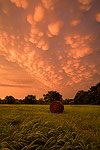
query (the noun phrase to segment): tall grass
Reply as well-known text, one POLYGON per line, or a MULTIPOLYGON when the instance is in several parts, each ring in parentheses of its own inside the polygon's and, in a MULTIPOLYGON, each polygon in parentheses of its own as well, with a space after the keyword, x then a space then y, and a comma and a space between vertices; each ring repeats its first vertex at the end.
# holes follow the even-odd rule
POLYGON ((72 105, 65 106, 64 112, 61 114, 56 114, 50 113, 49 108, 49 106, 45 105, 0 105, 0 149, 11 150, 65 150, 100 150, 100 106, 94 106, 86 105, 82 106, 72 105))

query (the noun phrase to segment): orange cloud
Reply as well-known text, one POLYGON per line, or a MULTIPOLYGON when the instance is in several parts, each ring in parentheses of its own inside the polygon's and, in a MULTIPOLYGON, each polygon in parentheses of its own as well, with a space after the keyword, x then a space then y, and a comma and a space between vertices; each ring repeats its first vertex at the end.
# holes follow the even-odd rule
POLYGON ((87 5, 91 3, 93 1, 91 0, 78 0, 78 2, 84 5, 87 5))
POLYGON ((76 26, 80 24, 80 20, 73 20, 71 23, 72 26, 76 26))
POLYGON ((61 21, 56 21, 56 22, 49 24, 48 27, 49 30, 52 35, 58 35, 62 26, 63 26, 63 22, 61 21))
POLYGON ((82 57, 86 56, 92 53, 91 49, 88 47, 83 47, 85 48, 74 49, 70 50, 69 54, 68 52, 68 57, 72 57, 76 59, 78 59, 82 57))
POLYGON ((9 49, 8 51, 8 55, 7 59, 13 62, 15 62, 17 59, 19 55, 17 51, 14 49, 9 49))
POLYGON ((7 15, 8 17, 9 15, 9 11, 5 9, 2 9, 3 13, 7 15))
POLYGON ((79 8, 81 9, 79 10, 88 11, 91 9, 91 6, 87 5, 81 5, 79 8))
POLYGON ((93 77, 95 73, 95 65, 91 64, 92 65, 88 65, 87 63, 82 64, 84 65, 80 64, 82 63, 82 60, 74 59, 70 59, 68 60, 64 63, 63 61, 62 63, 62 67, 66 74, 70 79, 69 82, 67 80, 66 85, 71 85, 84 82, 84 80, 93 79, 93 77))
POLYGON ((34 18, 34 21, 38 22, 42 21, 42 20, 44 17, 44 10, 42 6, 41 5, 37 5, 39 6, 36 6, 33 18, 34 18))
POLYGON ((72 45, 73 44, 73 40, 72 40, 71 36, 66 36, 65 39, 65 43, 68 44, 72 45))
POLYGON ((46 87, 41 83, 30 76, 25 70, 21 68, 15 63, 8 62, 8 61, 3 58, 5 57, 0 57, 0 80, 1 78, 0 85, 0 99, 1 97, 3 98, 8 95, 12 95, 16 98, 23 98, 30 93, 31 94, 35 93, 34 94, 40 96, 38 97, 42 96, 42 89, 43 91, 47 90, 48 91, 46 87), (33 86, 34 83, 34 88, 33 86), (39 95, 38 94, 39 92, 39 95))
POLYGON ((48 50, 49 48, 49 47, 48 43, 46 43, 42 46, 42 50, 48 50))
POLYGON ((40 38, 40 36, 38 36, 39 32, 40 32, 39 28, 36 27, 36 25, 32 25, 31 28, 30 36, 29 41, 33 43, 34 44, 38 43, 38 42, 40 38))
MULTIPOLYGON (((88 81, 96 74, 100 75, 100 68, 97 72, 96 63, 96 56, 99 54, 96 54, 99 45, 97 33, 98 35, 99 33, 98 25, 94 28, 95 24, 93 20, 87 21, 88 17, 92 17, 92 13, 84 13, 88 16, 85 18, 83 11, 87 11, 94 8, 90 6, 91 0, 80 0, 73 2, 73 1, 47 0, 34 0, 34 2, 31 0, 30 1, 26 0, 10 0, 13 4, 9 3, 9 9, 1 8, 3 13, 1 13, 0 20, 0 55, 5 56, 7 61, 12 64, 16 64, 29 74, 32 79, 38 80, 39 84, 42 82, 42 88, 44 83, 44 88, 48 87, 50 91, 50 89, 63 89, 63 91, 67 91, 65 89, 66 85, 73 86, 79 83, 83 83, 85 80, 88 81), (25 9, 28 8, 28 3, 30 8, 26 10, 28 11, 23 11, 23 9, 16 9, 15 6, 20 7, 25 9), (8 18, 7 14, 8 12, 5 10, 9 10, 10 14, 8 18), (93 37, 97 37, 96 41, 91 39, 93 37), (25 5, 25 2, 29 2, 25 5), (81 26, 79 24, 81 20, 81 26), (21 12, 16 12, 19 10, 21 12), (19 24, 16 23, 19 22, 19 24)), ((99 18, 99 12, 95 17, 96 21, 100 22, 98 18, 99 18)))
POLYGON ((0 34, 0 52, 2 55, 2 52, 6 52, 3 54, 7 53, 6 45, 8 44, 10 40, 9 37, 8 33, 4 31, 1 31, 0 34))
POLYGON ((38 43, 38 41, 36 39, 32 38, 30 38, 29 41, 34 44, 38 43))
POLYGON ((96 16, 96 21, 99 22, 100 22, 100 14, 99 12, 96 16))
POLYGON ((91 5, 90 5, 93 0, 78 0, 78 2, 82 5, 79 6, 80 10, 85 11, 89 11, 91 9, 91 5))
POLYGON ((91 40, 89 35, 82 37, 79 35, 75 35, 71 36, 66 36, 65 39, 65 43, 68 45, 70 45, 70 50, 65 52, 68 54, 68 57, 72 57, 76 59, 86 56, 92 53, 92 50, 89 45, 89 41, 91 40))
POLYGON ((42 47, 45 43, 45 41, 44 40, 40 40, 37 45, 38 48, 42 48, 42 47))
POLYGON ((48 50, 49 48, 49 46, 47 42, 43 39, 41 40, 40 40, 36 46, 37 47, 42 49, 43 50, 48 50))
POLYGON ((27 17, 27 20, 29 24, 33 24, 33 17, 30 13, 27 17))
POLYGON ((47 41, 48 40, 43 37, 44 35, 44 33, 39 29, 41 28, 37 28, 36 24, 33 24, 31 27, 31 31, 29 41, 34 44, 36 45, 36 47, 41 49, 44 50, 44 51, 49 49, 49 45, 47 41))
POLYGON ((48 9, 53 10, 54 9, 53 0, 41 0, 45 8, 48 9))
POLYGON ((61 81, 63 78, 63 76, 57 73, 56 72, 54 65, 45 58, 45 60, 41 57, 36 54, 38 53, 33 54, 33 56, 30 52, 30 56, 28 55, 22 55, 24 56, 20 58, 22 63, 23 63, 23 66, 28 68, 25 69, 33 76, 31 77, 35 77, 38 81, 43 82, 44 85, 50 87, 48 88, 53 88, 59 86, 57 85, 61 84, 62 81, 61 81))
POLYGON ((34 35, 34 34, 38 34, 40 30, 39 31, 39 27, 38 29, 36 25, 32 25, 31 30, 31 34, 34 35))
POLYGON ((47 32, 47 36, 50 38, 54 36, 49 32, 47 32))
POLYGON ((26 0, 10 0, 11 2, 16 4, 17 7, 21 7, 25 9, 28 7, 28 1, 26 0))
POLYGON ((14 34, 13 34, 9 37, 11 37, 11 39, 15 40, 15 38, 16 38, 14 34))
POLYGON ((69 60, 65 62, 67 63, 62 65, 62 66, 66 74, 70 79, 70 81, 67 81, 66 85, 72 85, 76 83, 79 83, 83 80, 84 76, 82 74, 82 70, 79 74, 78 71, 79 71, 81 66, 80 65, 80 61, 78 60, 69 60))

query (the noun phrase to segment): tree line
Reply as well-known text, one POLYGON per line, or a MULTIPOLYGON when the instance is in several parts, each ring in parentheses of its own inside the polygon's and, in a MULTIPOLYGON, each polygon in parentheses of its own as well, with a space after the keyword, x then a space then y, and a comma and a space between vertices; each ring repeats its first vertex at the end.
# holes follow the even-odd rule
POLYGON ((84 91, 82 90, 78 91, 73 99, 63 99, 61 94, 59 92, 55 91, 48 91, 48 93, 43 95, 43 98, 38 99, 37 100, 36 95, 28 95, 23 99, 16 99, 12 96, 7 96, 3 99, 0 99, 0 104, 49 104, 53 101, 57 100, 62 102, 62 103, 66 105, 71 104, 85 104, 100 105, 100 83, 99 83, 95 86, 91 86, 91 87, 88 91, 84 91))

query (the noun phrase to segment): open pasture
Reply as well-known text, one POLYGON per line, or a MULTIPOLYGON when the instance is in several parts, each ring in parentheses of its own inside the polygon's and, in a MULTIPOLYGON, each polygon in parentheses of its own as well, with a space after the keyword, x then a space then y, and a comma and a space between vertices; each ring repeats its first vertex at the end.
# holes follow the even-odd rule
POLYGON ((64 108, 64 112, 61 114, 51 113, 49 109, 49 105, 8 105, 4 104, 3 106, 1 103, 0 108, 0 149, 11 150, 100 150, 100 106, 88 105, 65 105, 64 108))

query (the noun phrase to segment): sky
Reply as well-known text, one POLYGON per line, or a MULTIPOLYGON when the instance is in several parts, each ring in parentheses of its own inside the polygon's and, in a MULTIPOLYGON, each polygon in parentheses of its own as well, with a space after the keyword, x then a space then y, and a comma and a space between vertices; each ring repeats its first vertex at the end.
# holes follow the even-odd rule
POLYGON ((8 95, 8 96, 12 95, 16 98, 23 98, 29 94, 36 95, 37 98, 40 98, 49 91, 53 90, 58 92, 63 95, 63 98, 73 98, 78 90, 87 90, 93 85, 97 84, 100 80, 100 0, 0 0, 0 98, 3 98, 8 95))

